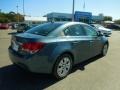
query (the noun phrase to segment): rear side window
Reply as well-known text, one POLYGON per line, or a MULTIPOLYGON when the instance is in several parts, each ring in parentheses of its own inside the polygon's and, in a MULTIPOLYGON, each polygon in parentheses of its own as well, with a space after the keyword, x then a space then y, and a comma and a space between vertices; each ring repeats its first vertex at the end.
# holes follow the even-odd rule
POLYGON ((57 23, 45 23, 47 24, 42 24, 31 29, 25 32, 28 33, 39 35, 46 36, 50 33, 52 32, 60 26, 63 24, 57 23))
POLYGON ((84 30, 83 29, 80 25, 75 25, 71 26, 65 29, 64 32, 65 36, 84 36, 85 34, 84 30))
POLYGON ((91 26, 85 25, 83 27, 85 31, 87 36, 97 36, 97 31, 93 28, 91 26))

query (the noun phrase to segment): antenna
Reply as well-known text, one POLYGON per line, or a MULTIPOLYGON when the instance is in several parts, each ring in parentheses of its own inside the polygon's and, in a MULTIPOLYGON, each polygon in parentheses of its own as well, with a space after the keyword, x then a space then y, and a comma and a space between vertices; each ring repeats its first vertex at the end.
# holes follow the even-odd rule
POLYGON ((84 0, 83 7, 83 11, 85 11, 86 5, 85 0, 84 0))

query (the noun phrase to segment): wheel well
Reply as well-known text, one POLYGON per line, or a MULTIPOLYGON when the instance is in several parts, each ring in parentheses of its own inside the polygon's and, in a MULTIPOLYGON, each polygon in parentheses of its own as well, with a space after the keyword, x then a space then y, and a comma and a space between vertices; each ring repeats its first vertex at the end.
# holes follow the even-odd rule
POLYGON ((61 56, 65 54, 67 54, 71 56, 73 63, 74 65, 74 57, 72 53, 70 52, 65 52, 60 55, 61 56))
POLYGON ((103 44, 105 45, 106 43, 109 47, 109 42, 108 41, 103 44))
POLYGON ((107 41, 103 43, 101 50, 101 52, 105 44, 106 46, 106 43, 109 47, 109 42, 107 41))

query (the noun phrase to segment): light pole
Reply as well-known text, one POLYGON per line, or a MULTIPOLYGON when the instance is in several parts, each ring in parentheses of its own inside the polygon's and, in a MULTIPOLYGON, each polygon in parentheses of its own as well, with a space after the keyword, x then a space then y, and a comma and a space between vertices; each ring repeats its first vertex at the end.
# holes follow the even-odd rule
POLYGON ((2 11, 2 9, 0 9, 0 14, 2 11))
POLYGON ((85 0, 84 0, 83 9, 84 12, 85 10, 86 4, 85 0))
POLYGON ((24 0, 23 1, 23 16, 25 16, 25 9, 24 4, 24 0))
POLYGON ((74 14, 75 4, 75 0, 73 0, 73 4, 72 11, 72 21, 74 21, 74 14))
POLYGON ((19 18, 18 7, 19 7, 17 3, 16 9, 17 7, 17 21, 19 24, 19 18))

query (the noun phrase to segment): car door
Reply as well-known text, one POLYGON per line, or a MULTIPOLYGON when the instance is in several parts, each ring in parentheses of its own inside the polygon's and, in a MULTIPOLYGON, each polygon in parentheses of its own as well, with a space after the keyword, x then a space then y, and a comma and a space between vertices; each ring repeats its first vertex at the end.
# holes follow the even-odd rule
POLYGON ((67 36, 67 40, 71 43, 72 50, 74 53, 75 59, 75 63, 78 63, 83 61, 84 60, 88 59, 89 58, 89 54, 90 46, 89 40, 85 35, 85 33, 82 27, 80 26, 82 25, 77 24, 79 25, 73 25, 65 29, 64 32, 65 36, 67 36))
POLYGON ((88 25, 83 25, 83 27, 86 33, 86 36, 89 37, 90 41, 90 55, 91 57, 94 56, 98 55, 100 53, 102 45, 102 42, 100 41, 102 41, 100 36, 98 36, 97 31, 95 29, 88 25))

